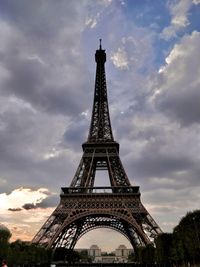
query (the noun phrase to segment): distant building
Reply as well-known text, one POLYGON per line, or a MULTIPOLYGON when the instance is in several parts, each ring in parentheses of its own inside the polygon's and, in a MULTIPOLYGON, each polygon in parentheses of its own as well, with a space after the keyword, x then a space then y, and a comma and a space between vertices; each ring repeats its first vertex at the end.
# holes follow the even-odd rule
POLYGON ((133 254, 133 249, 129 249, 124 245, 120 245, 115 251, 116 260, 117 258, 119 262, 127 262, 128 258, 128 257, 132 252, 133 254))
MULTIPOLYGON (((91 260, 95 263, 109 263, 118 262, 118 263, 126 262, 128 261, 128 257, 132 252, 133 254, 133 249, 128 249, 125 245, 121 245, 113 252, 111 253, 114 255, 105 255, 105 251, 104 253, 102 253, 100 248, 96 245, 92 245, 88 250, 87 248, 88 255, 93 259, 91 260)), ((75 250, 78 251, 80 251, 80 249, 75 250)))
POLYGON ((88 251, 89 256, 96 258, 94 257, 100 257, 101 255, 101 249, 96 245, 92 245, 88 251))

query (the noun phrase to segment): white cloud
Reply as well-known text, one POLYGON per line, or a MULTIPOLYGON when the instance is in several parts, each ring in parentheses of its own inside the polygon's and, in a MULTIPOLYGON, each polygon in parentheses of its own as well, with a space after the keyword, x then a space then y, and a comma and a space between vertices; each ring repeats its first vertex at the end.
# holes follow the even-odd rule
POLYGON ((111 57, 111 59, 113 63, 117 68, 122 69, 128 69, 129 62, 128 59, 126 52, 124 48, 118 48, 117 52, 113 53, 111 57))
POLYGON ((91 29, 95 27, 96 27, 97 23, 97 22, 99 15, 98 15, 94 18, 88 18, 90 17, 86 18, 85 24, 86 26, 91 28, 91 29))
POLYGON ((31 240, 47 219, 53 211, 56 208, 50 208, 42 209, 38 208, 37 210, 26 210, 24 209, 18 212, 16 211, 5 211, 7 210, 1 211, 0 209, 0 214, 1 222, 10 229, 10 230, 12 234, 11 241, 18 239, 25 241, 31 241, 31 240))
POLYGON ((109 9, 113 1, 111 0, 99 0, 97 1, 88 1, 86 5, 89 7, 86 12, 87 12, 87 15, 85 21, 85 26, 89 28, 93 29, 100 23, 101 17, 105 10, 109 9))
POLYGON ((200 4, 200 0, 193 0, 192 2, 197 5, 200 4))
POLYGON ((106 6, 107 7, 111 4, 113 0, 101 0, 102 4, 106 6))
POLYGON ((172 4, 169 7, 170 12, 171 16, 171 23, 168 27, 164 28, 160 36, 164 39, 167 40, 171 38, 171 37, 175 37, 177 32, 191 23, 189 22, 188 18, 188 14, 190 9, 192 5, 192 1, 190 0, 179 0, 177 1, 176 1, 172 4))
POLYGON ((125 37, 121 38, 119 47, 112 53, 110 58, 116 68, 127 70, 134 70, 135 73, 138 73, 141 69, 145 68, 148 69, 152 59, 152 38, 151 33, 147 33, 145 29, 140 30, 139 28, 135 28, 134 31, 136 32, 132 35, 124 36, 125 37))
POLYGON ((48 196, 47 194, 48 190, 45 188, 41 188, 37 190, 33 190, 28 188, 21 188, 13 190, 10 194, 8 194, 4 193, 0 194, 0 210, 6 210, 10 208, 13 209, 17 208, 21 208, 25 203, 30 203, 37 204, 41 202, 48 196))
POLYGON ((188 15, 187 13, 191 5, 191 1, 189 0, 181 0, 183 1, 179 1, 176 5, 172 6, 171 10, 172 16, 171 24, 176 25, 179 27, 186 27, 189 23, 187 16, 188 15))
POLYGON ((0 194, 0 218, 1 222, 5 225, 11 230, 12 234, 12 240, 20 239, 29 241, 42 225, 46 219, 52 212, 54 208, 41 208, 37 207, 37 210, 33 209, 26 209, 22 207, 26 204, 36 206, 41 204, 44 200, 48 198, 48 196, 53 195, 53 193, 49 192, 48 189, 44 188, 35 189, 25 188, 22 187, 14 190, 8 194, 4 193, 0 194))

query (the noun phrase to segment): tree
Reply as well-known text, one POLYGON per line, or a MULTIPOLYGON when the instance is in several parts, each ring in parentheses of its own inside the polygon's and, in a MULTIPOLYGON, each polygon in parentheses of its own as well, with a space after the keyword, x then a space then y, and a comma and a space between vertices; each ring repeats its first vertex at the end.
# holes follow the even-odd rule
POLYGON ((91 263, 92 262, 92 258, 88 255, 88 251, 87 250, 83 250, 78 252, 80 259, 81 262, 86 262, 91 263))
POLYGON ((3 225, 0 225, 0 249, 1 247, 0 252, 0 259, 3 260, 1 259, 6 259, 7 257, 9 246, 9 239, 10 239, 12 235, 9 229, 3 225))
POLYGON ((163 233, 159 235, 158 236, 155 240, 156 248, 156 258, 158 263, 160 264, 164 264, 168 266, 170 265, 171 257, 172 242, 173 238, 171 233, 163 233))
POLYGON ((174 229, 172 239, 171 255, 171 259, 174 264, 174 265, 178 266, 182 265, 186 265, 187 260, 186 257, 186 253, 184 244, 182 240, 182 238, 179 232, 178 226, 177 225, 174 229))
POLYGON ((145 246, 142 252, 143 262, 144 263, 148 265, 154 264, 155 262, 155 249, 152 244, 147 244, 146 247, 145 246))
POLYGON ((72 263, 79 262, 80 258, 79 253, 71 249, 67 249, 63 247, 61 247, 56 249, 55 249, 53 257, 54 262, 55 261, 61 261, 65 262, 65 261, 71 264, 72 263))
POLYGON ((134 252, 133 252, 129 254, 128 257, 128 262, 135 262, 136 261, 136 257, 134 252))
POLYGON ((43 264, 47 264, 51 262, 51 250, 48 250, 41 246, 40 245, 32 244, 29 242, 25 242, 20 240, 16 240, 10 244, 9 252, 8 256, 8 262, 10 266, 15 265, 30 265, 43 264))
POLYGON ((200 210, 197 210, 192 212, 188 212, 180 221, 178 225, 174 228, 173 235, 177 237, 178 237, 179 242, 179 246, 182 245, 182 251, 180 252, 184 254, 184 259, 194 264, 200 263, 200 210))
POLYGON ((140 247, 136 247, 135 250, 135 261, 138 263, 143 263, 143 257, 142 253, 144 249, 144 247, 142 246, 140 247))
POLYGON ((155 249, 152 244, 147 244, 146 246, 138 247, 135 250, 135 254, 131 254, 133 255, 129 257, 129 262, 130 260, 147 265, 150 265, 155 263, 155 249))

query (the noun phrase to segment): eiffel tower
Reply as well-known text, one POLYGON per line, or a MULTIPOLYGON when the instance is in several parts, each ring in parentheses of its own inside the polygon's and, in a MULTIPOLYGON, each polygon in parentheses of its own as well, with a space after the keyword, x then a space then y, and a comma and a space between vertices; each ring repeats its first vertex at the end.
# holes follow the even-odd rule
POLYGON ((157 224, 142 204, 140 198, 140 194, 139 187, 131 185, 123 166, 119 156, 119 145, 114 139, 111 126, 107 96, 107 91, 105 70, 106 54, 102 47, 100 39, 100 45, 95 55, 96 67, 96 75, 92 116, 88 138, 86 142, 82 144, 83 151, 83 155, 74 177, 72 180, 70 187, 61 187, 60 203, 33 239, 32 242, 42 244, 49 248, 63 247, 73 249, 79 239, 87 232, 99 228, 109 228, 119 232, 127 238, 135 249, 136 246, 144 246, 152 242, 157 235, 162 232, 157 224), (95 175, 97 170, 107 170, 110 182, 110 187, 94 187, 95 175))

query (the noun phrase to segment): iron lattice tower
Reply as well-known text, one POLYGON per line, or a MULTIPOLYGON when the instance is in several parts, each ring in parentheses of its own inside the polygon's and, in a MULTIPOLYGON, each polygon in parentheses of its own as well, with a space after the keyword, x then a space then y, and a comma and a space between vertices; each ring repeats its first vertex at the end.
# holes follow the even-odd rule
POLYGON ((60 247, 73 248, 79 239, 87 232, 94 229, 103 227, 110 228, 119 232, 125 236, 134 247, 151 243, 156 236, 162 231, 142 204, 140 198, 139 186, 131 186, 119 156, 119 144, 114 140, 111 126, 107 96, 105 68, 106 56, 105 50, 102 49, 100 40, 100 46, 95 55, 95 59, 97 64, 92 117, 87 141, 82 145, 83 151, 83 155, 74 177, 71 183, 70 187, 61 188, 60 203, 33 239, 32 242, 42 244, 50 248, 60 247), (110 181, 110 187, 94 187, 95 176, 96 170, 107 170, 110 181))

